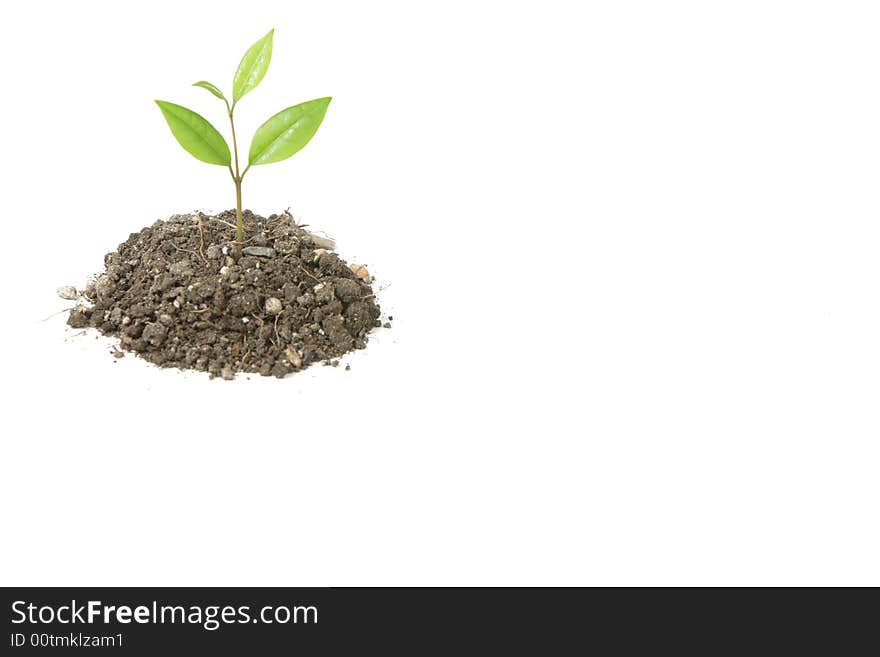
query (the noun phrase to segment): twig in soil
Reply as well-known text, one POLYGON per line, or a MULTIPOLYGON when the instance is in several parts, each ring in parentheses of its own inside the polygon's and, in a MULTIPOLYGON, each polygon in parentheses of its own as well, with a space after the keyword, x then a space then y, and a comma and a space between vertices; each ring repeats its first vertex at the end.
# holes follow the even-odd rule
POLYGON ((182 251, 190 254, 196 256, 200 255, 199 254, 192 250, 186 249, 183 248, 178 246, 172 241, 168 242, 175 248, 179 251, 182 251))
POLYGON ((274 330, 276 338, 280 343, 280 338, 278 330, 278 321, 280 317, 283 313, 283 311, 280 313, 276 314, 274 324, 274 330))
POLYGON ((208 219, 216 221, 234 229, 236 228, 236 225, 234 224, 218 218, 219 217, 208 217, 208 219))
POLYGON ((247 334, 244 334, 242 345, 242 349, 245 349, 245 352, 240 361, 242 365, 244 364, 250 354, 250 349, 247 348, 247 334))
MULTIPOLYGON (((284 222, 279 220, 274 224, 266 228, 270 238, 276 239, 280 237, 279 231, 283 230, 287 227, 284 224, 284 222)), ((295 235, 293 237, 299 242, 299 237, 295 235)))
POLYGON ((35 323, 41 323, 45 322, 54 317, 65 312, 68 312, 73 309, 77 306, 72 306, 67 308, 66 308, 52 314, 35 323))
POLYGON ((314 280, 319 283, 321 282, 318 278, 311 274, 306 268, 301 265, 299 265, 299 267, 303 272, 314 280))
POLYGON ((287 220, 290 220, 291 218, 288 212, 285 211, 277 215, 277 217, 271 224, 267 221, 267 225, 271 225, 275 226, 279 225, 283 223, 287 220))

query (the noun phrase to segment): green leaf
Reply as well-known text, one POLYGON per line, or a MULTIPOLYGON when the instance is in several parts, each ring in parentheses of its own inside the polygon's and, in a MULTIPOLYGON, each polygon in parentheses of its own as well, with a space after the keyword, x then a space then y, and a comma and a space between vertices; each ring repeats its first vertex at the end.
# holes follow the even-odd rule
POLYGON ((317 132, 332 98, 326 97, 305 102, 285 109, 273 116, 258 128, 254 135, 249 154, 249 165, 259 165, 277 162, 288 158, 303 148, 317 132))
POLYGON ((257 86, 266 74, 272 55, 274 29, 269 31, 266 35, 251 46, 244 55, 234 76, 233 83, 233 99, 235 103, 257 86))
POLYGON ((215 96, 220 99, 226 101, 226 99, 222 91, 214 85, 209 82, 205 81, 200 81, 193 84, 192 86, 195 86, 203 88, 207 90, 215 96))
POLYGON ((208 121, 198 114, 182 106, 168 102, 155 100, 159 107, 173 135, 184 149, 199 160, 207 163, 225 166, 229 166, 231 161, 230 151, 226 142, 222 136, 208 121))

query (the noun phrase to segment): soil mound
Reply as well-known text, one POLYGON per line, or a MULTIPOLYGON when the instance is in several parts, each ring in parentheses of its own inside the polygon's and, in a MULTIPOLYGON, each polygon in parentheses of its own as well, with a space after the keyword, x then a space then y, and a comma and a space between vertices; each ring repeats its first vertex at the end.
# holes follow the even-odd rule
POLYGON ((212 216, 201 214, 177 215, 136 232, 105 257, 105 271, 86 287, 83 296, 92 305, 75 307, 70 313, 67 323, 74 328, 93 327, 105 334, 120 338, 120 346, 157 365, 204 371, 230 380, 237 371, 282 377, 318 361, 335 359, 349 351, 366 347, 368 331, 380 325, 380 313, 365 268, 348 264, 331 251, 333 242, 311 234, 285 213, 264 218, 245 210, 244 217, 245 236, 250 236, 240 248, 233 239, 234 210, 212 216))

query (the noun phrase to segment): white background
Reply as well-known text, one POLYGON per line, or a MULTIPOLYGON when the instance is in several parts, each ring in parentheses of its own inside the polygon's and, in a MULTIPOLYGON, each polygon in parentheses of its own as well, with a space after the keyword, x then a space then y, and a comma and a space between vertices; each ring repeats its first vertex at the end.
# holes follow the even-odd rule
POLYGON ((1 23, 3 271, 0 583, 25 585, 880 584, 878 513, 880 302, 880 11, 874 2, 287 2, 30 2, 7 6, 1 23), (238 106, 243 143, 267 116, 295 102, 331 94, 335 99, 314 142, 288 162, 252 170, 245 182, 245 205, 266 214, 289 206, 297 218, 337 238, 342 256, 369 264, 395 325, 348 359, 352 371, 318 367, 287 379, 214 381, 109 356, 110 342, 65 330, 55 288, 83 284, 127 234, 176 212, 231 207, 234 190, 225 170, 196 162, 176 145, 152 100, 159 97, 193 107, 225 131, 221 103, 190 83, 205 78, 226 89, 243 50, 274 26, 275 52, 266 80, 238 106))

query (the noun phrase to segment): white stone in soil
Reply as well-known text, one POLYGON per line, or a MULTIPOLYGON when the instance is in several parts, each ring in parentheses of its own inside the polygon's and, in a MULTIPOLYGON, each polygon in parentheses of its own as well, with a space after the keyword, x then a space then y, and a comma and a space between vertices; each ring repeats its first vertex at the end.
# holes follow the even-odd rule
POLYGON ((265 304, 265 310, 267 314, 271 314, 276 315, 282 311, 283 307, 282 302, 277 298, 271 297, 266 299, 265 304))
POLYGON ((57 288, 56 293, 60 298, 68 300, 74 300, 78 297, 76 288, 72 286, 64 286, 57 288))

